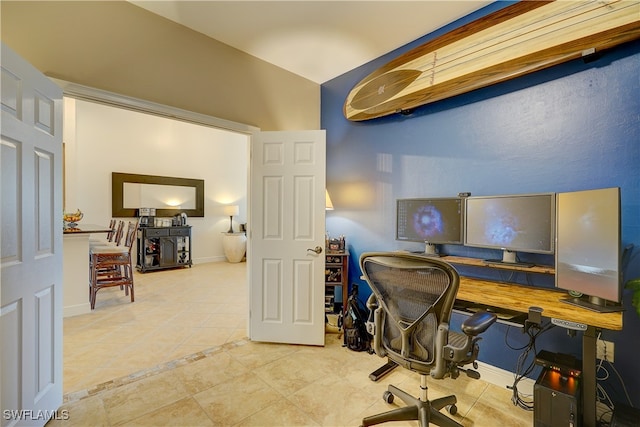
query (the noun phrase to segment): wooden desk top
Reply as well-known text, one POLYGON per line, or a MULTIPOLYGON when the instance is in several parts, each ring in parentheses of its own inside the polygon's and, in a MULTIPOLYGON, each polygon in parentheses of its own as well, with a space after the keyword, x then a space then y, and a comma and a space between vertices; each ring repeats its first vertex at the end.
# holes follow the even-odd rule
POLYGON ((622 312, 606 313, 599 313, 559 301, 568 296, 566 292, 558 290, 483 280, 465 277, 461 277, 457 299, 527 313, 532 306, 543 308, 542 315, 546 317, 555 318, 581 323, 599 328, 611 330, 621 330, 623 326, 622 321, 622 312))

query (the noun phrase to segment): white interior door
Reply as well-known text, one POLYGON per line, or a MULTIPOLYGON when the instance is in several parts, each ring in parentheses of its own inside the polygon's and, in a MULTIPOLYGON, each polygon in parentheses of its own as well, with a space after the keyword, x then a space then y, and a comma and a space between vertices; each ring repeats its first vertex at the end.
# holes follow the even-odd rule
POLYGON ((23 425, 44 425, 62 403, 62 142, 62 90, 11 50, 3 42, 1 57, 2 112, 0 156, 1 176, 0 292, 0 346, 2 426, 23 425))
POLYGON ((250 209, 248 249, 249 268, 250 304, 249 338, 258 341, 318 345, 324 345, 324 307, 325 185, 326 161, 325 130, 313 131, 281 132, 259 132, 252 137, 250 175, 250 209), (314 248, 319 248, 323 252, 315 253, 314 248))

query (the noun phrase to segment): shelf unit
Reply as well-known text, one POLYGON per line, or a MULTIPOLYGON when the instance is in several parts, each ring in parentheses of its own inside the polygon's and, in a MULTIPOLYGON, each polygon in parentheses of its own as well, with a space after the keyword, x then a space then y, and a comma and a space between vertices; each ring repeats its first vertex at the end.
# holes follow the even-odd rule
POLYGON ((332 313, 336 311, 335 306, 335 286, 342 286, 342 311, 344 314, 348 297, 348 276, 349 252, 334 252, 328 251, 325 255, 325 311, 332 313))
POLYGON ((192 263, 191 252, 191 226, 174 226, 172 227, 139 227, 137 234, 137 257, 136 268, 142 272, 179 267, 191 267, 192 263))

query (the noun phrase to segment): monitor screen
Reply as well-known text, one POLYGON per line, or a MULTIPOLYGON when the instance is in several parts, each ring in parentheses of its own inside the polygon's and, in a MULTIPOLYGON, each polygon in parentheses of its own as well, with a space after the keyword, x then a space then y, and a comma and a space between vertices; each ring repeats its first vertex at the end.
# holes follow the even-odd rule
POLYGON ((499 196, 484 196, 470 197, 466 199, 465 246, 501 249, 510 252, 522 252, 552 254, 554 250, 555 228, 555 193, 545 193, 543 194, 530 194, 499 196))
POLYGON ((557 228, 556 271, 556 287, 577 292, 590 297, 596 297, 615 302, 621 302, 620 265, 621 240, 620 233, 620 200, 619 187, 563 193, 557 195, 557 228))
POLYGON ((396 239, 404 241, 419 242, 426 242, 430 244, 463 244, 463 201, 459 198, 417 198, 415 199, 397 199, 397 216, 396 239))

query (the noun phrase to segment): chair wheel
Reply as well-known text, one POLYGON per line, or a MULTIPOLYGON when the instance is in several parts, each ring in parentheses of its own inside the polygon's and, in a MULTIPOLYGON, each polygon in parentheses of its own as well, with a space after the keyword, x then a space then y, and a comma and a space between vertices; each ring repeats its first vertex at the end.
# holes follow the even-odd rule
POLYGON ((448 409, 449 414, 454 415, 457 413, 457 407, 454 403, 454 405, 451 405, 447 406, 447 411, 448 409))
POLYGON ((385 391, 383 394, 383 399, 386 403, 390 404, 393 403, 394 399, 394 395, 390 392, 389 391, 385 391))

